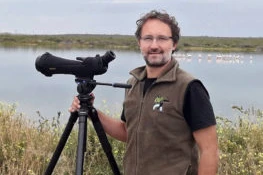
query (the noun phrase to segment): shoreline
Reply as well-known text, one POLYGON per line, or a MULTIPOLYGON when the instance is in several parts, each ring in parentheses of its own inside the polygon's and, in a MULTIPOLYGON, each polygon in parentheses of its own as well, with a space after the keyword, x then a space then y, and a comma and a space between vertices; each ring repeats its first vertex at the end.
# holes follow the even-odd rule
MULTIPOLYGON (((0 35, 0 47, 11 48, 23 47, 26 48, 38 48, 69 49, 74 48, 85 49, 90 48, 94 49, 98 48, 109 49, 128 50, 139 51, 135 37, 136 36, 130 35, 112 35, 78 34, 70 34, 48 35, 40 35, 18 34, 13 34, 5 33, 0 35)), ((235 37, 219 37, 197 36, 181 36, 178 46, 178 50, 183 51, 205 51, 234 52, 248 52, 263 53, 263 37, 256 38, 248 37, 239 38, 235 37)))

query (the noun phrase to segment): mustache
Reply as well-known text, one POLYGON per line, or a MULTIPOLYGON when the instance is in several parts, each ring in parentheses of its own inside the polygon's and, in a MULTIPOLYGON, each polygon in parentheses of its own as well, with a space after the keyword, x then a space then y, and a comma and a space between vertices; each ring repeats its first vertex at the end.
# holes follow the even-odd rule
POLYGON ((149 54, 153 54, 160 53, 160 54, 165 53, 161 50, 157 49, 153 49, 147 52, 149 54))

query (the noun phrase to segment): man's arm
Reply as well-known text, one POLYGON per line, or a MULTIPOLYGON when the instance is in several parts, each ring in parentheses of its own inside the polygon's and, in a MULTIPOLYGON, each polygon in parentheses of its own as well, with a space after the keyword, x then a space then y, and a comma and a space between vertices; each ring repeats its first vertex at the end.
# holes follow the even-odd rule
POLYGON ((98 116, 100 120, 106 133, 110 135, 112 137, 116 139, 121 141, 126 142, 127 138, 127 135, 125 122, 122 121, 122 120, 114 118, 108 116, 102 112, 98 110, 97 109, 98 116))
POLYGON ((210 126, 193 132, 193 135, 196 141, 199 148, 200 153, 200 157, 198 171, 198 175, 215 175, 217 172, 219 159, 218 144, 216 130, 216 126, 214 125, 210 126))

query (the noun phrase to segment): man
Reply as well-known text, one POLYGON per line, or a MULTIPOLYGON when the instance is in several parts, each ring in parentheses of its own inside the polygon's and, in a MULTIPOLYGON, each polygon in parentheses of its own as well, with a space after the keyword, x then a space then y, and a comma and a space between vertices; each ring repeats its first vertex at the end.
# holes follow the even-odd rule
MULTIPOLYGON (((169 16, 168 14, 156 11, 152 11, 147 14, 137 21, 137 30, 135 34, 142 54, 146 62, 145 66, 137 68, 130 72, 133 77, 128 80, 128 83, 132 85, 132 89, 127 89, 125 95, 125 100, 123 104, 123 112, 120 120, 109 117, 98 110, 98 115, 105 130, 110 136, 127 143, 126 151, 124 159, 124 171, 126 175, 168 175, 201 174, 211 175, 216 174, 218 163, 218 147, 216 131, 216 123, 214 113, 210 102, 208 93, 202 83, 186 72, 179 68, 178 62, 172 57, 172 53, 176 50, 180 34, 180 30, 174 17, 169 16)), ((74 112, 80 108, 79 101, 76 96, 69 111, 74 112)))

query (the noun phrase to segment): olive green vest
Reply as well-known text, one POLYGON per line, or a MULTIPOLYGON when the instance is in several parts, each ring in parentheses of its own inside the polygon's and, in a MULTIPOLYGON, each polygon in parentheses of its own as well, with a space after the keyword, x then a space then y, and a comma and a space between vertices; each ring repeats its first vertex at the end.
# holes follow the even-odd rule
POLYGON ((146 76, 146 72, 145 67, 140 67, 131 71, 132 77, 128 82, 133 85, 131 89, 126 90, 126 95, 124 103, 125 109, 126 126, 128 135, 126 151, 124 159, 124 167, 125 175, 174 175, 197 174, 197 152, 196 145, 191 132, 183 116, 183 108, 185 92, 188 85, 194 78, 189 74, 179 68, 178 62, 174 59, 173 59, 163 72, 161 76, 149 87, 144 96, 143 95, 144 79, 146 76))

